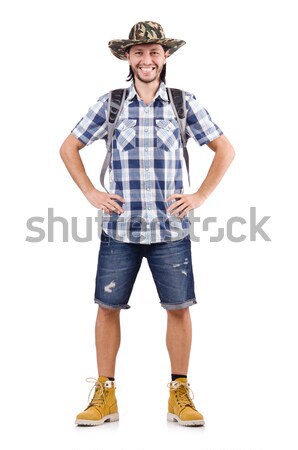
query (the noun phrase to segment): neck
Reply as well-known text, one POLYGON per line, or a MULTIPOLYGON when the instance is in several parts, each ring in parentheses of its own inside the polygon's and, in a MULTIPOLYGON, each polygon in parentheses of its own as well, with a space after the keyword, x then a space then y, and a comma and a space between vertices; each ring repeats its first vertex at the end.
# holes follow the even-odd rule
POLYGON ((134 84, 135 88, 140 98, 148 105, 150 104, 153 99, 160 86, 160 80, 155 80, 150 83, 145 83, 140 80, 136 78, 135 77, 134 84))

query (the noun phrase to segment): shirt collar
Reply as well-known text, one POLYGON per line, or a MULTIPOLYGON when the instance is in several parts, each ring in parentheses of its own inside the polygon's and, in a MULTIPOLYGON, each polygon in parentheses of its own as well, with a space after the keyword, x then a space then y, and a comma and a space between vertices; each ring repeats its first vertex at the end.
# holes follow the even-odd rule
MULTIPOLYGON (((167 102, 169 101, 167 93, 165 84, 162 82, 161 82, 158 90, 153 100, 154 102, 156 98, 160 97, 161 99, 162 100, 167 102)), ((132 82, 129 88, 128 97, 127 95, 127 100, 129 101, 133 100, 136 95, 139 101, 140 99, 135 89, 134 83, 132 82)))

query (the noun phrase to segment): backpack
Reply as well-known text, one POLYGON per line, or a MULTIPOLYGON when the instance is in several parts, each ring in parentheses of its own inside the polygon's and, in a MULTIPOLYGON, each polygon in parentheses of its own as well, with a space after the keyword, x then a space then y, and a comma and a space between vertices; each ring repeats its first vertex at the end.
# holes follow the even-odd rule
MULTIPOLYGON (((104 184, 105 173, 110 165, 112 154, 112 141, 117 121, 124 104, 128 90, 126 89, 117 89, 110 92, 108 102, 108 132, 106 144, 107 150, 106 156, 101 171, 100 178, 100 182, 108 194, 109 193, 104 184)), ((167 88, 167 93, 178 122, 183 146, 183 155, 184 157, 188 175, 188 181, 190 185, 189 160, 188 152, 186 147, 187 141, 185 129, 186 129, 186 111, 185 92, 179 89, 171 88, 167 88)))

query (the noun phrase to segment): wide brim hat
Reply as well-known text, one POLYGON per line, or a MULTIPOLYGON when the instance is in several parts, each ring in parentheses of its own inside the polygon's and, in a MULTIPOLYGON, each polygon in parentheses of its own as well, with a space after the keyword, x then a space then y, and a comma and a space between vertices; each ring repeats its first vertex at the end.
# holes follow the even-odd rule
POLYGON ((166 38, 163 29, 161 25, 155 22, 149 21, 142 21, 144 22, 139 22, 133 26, 129 34, 128 39, 123 39, 111 40, 108 45, 113 55, 122 60, 127 60, 126 53, 128 48, 134 45, 145 44, 160 44, 167 47, 170 56, 186 43, 185 41, 177 39, 166 38))

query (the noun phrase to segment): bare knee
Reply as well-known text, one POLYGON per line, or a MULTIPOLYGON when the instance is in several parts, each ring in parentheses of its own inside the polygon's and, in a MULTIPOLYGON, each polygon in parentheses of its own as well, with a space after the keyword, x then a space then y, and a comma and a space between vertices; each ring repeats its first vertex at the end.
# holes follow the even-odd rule
POLYGON ((96 322, 104 321, 109 320, 118 320, 121 309, 117 308, 106 308, 99 305, 98 310, 96 322))
POLYGON ((188 319, 190 316, 189 307, 180 309, 172 310, 167 310, 168 317, 169 319, 182 320, 188 320, 188 319))

